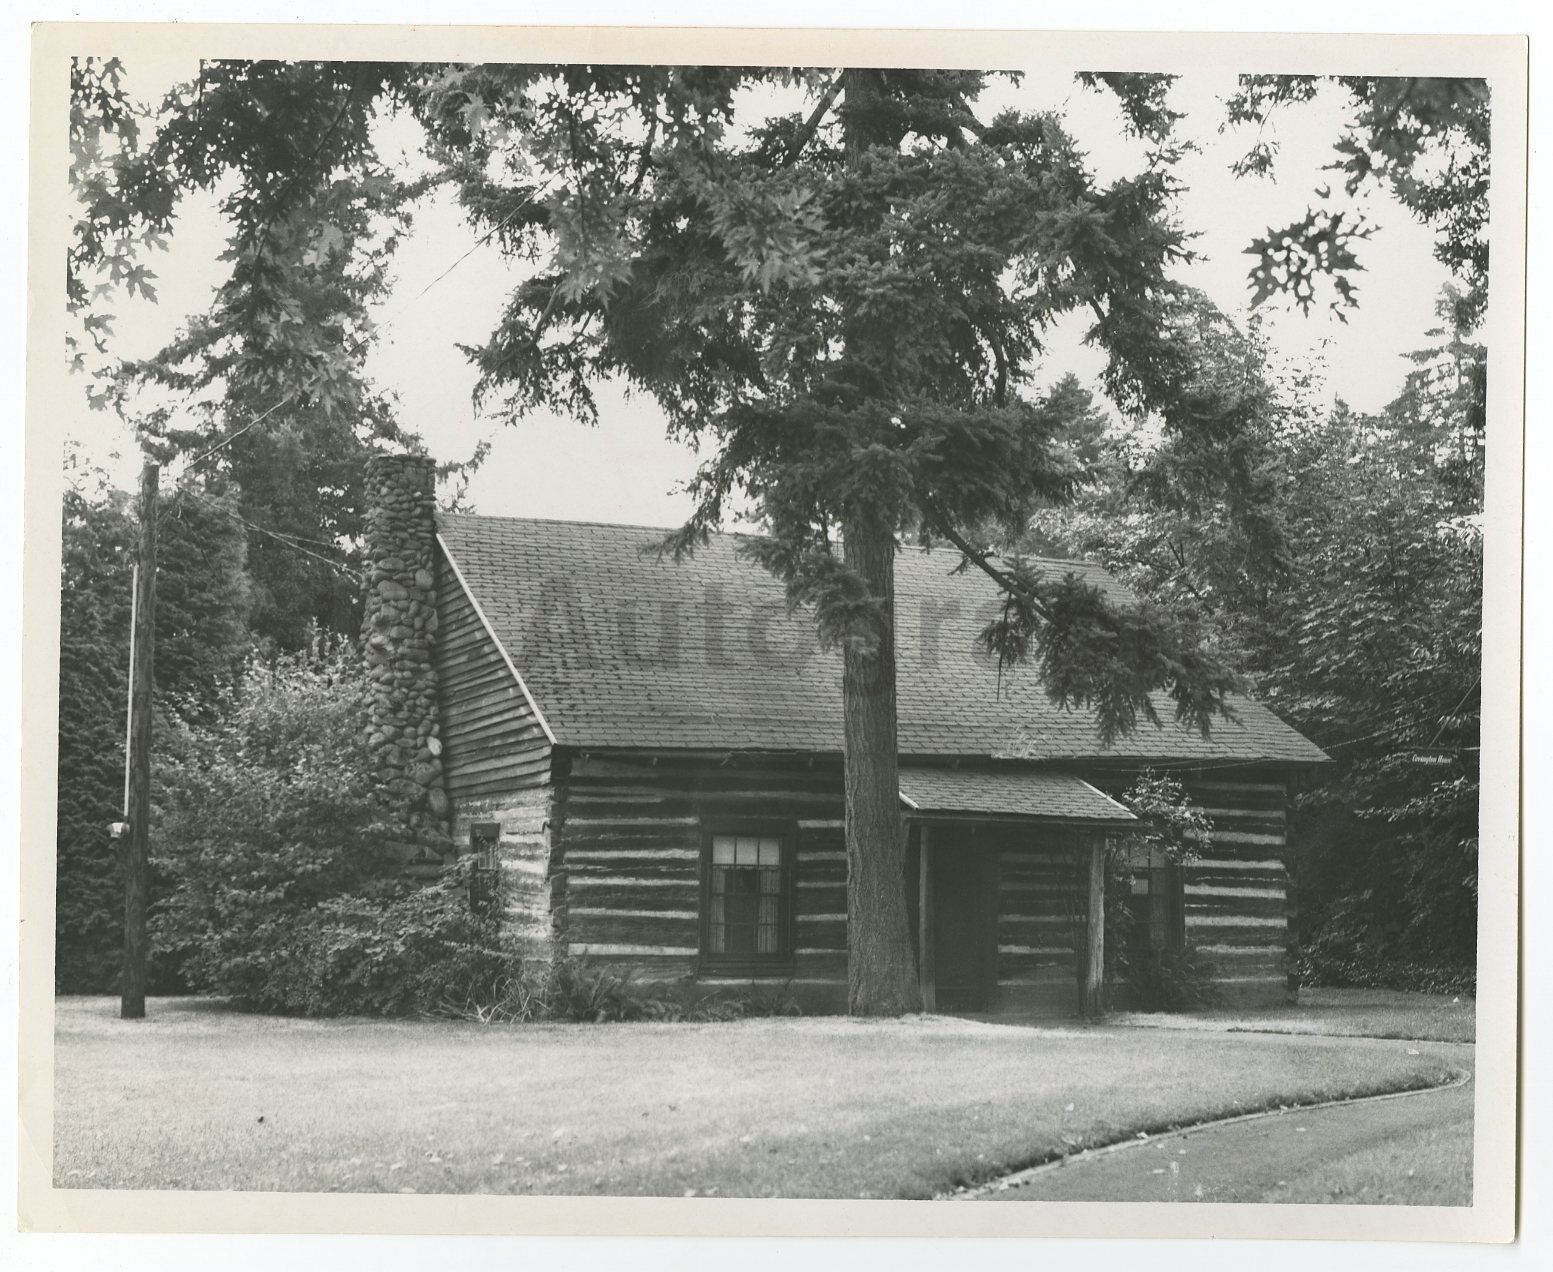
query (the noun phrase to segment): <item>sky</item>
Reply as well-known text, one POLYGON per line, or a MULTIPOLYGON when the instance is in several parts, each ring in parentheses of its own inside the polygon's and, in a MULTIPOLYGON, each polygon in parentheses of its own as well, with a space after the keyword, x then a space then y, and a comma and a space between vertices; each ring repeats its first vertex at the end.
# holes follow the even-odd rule
MULTIPOLYGON (((401 420, 440 461, 466 459, 482 441, 492 449, 467 491, 473 508, 483 513, 671 526, 691 510, 682 488, 698 460, 686 445, 667 439, 662 415, 650 398, 630 397, 617 385, 602 386, 598 427, 540 412, 510 425, 481 414, 471 399, 476 375, 458 346, 486 340, 519 273, 492 247, 479 248, 451 193, 442 189, 426 199, 396 260, 395 284, 377 316, 381 333, 367 354, 367 374, 397 398, 401 420)), ((1345 95, 1330 89, 1310 105, 1290 109, 1272 126, 1280 148, 1275 180, 1234 177, 1228 167, 1253 141, 1247 130, 1222 132, 1223 99, 1235 90, 1233 76, 1202 73, 1181 77, 1169 103, 1185 116, 1177 129, 1201 148, 1177 167, 1185 188, 1177 204, 1182 224, 1200 234, 1193 246, 1201 258, 1177 272, 1234 317, 1248 315, 1247 246, 1269 228, 1301 218, 1333 175, 1324 171, 1345 116, 1345 95)), ((1342 323, 1319 305, 1307 316, 1276 299, 1261 308, 1273 349, 1287 364, 1321 370, 1329 394, 1363 411, 1377 410, 1395 396, 1409 367, 1404 354, 1425 345, 1435 299, 1450 275, 1432 256, 1433 236, 1382 190, 1349 201, 1338 189, 1328 206, 1358 206, 1378 230, 1360 249, 1359 304, 1342 323)), ((212 197, 185 201, 168 249, 147 261, 157 274, 158 301, 117 300, 116 354, 147 358, 207 303, 221 275, 225 229, 212 197)), ((986 113, 1000 107, 1057 111, 1103 181, 1138 171, 1143 145, 1126 136, 1111 95, 1084 89, 1070 78, 1032 77, 1015 86, 1000 83, 985 96, 986 113)), ((139 460, 127 431, 107 414, 86 409, 84 389, 68 430, 120 486, 130 487, 139 460)), ((1080 314, 1053 330, 1036 384, 1050 384, 1069 370, 1094 385, 1105 358, 1082 342, 1087 319, 1080 314)), ((172 62, 127 66, 130 93, 151 101, 197 68, 172 62)), ((413 123, 388 125, 384 139, 391 145, 414 145, 413 123)))

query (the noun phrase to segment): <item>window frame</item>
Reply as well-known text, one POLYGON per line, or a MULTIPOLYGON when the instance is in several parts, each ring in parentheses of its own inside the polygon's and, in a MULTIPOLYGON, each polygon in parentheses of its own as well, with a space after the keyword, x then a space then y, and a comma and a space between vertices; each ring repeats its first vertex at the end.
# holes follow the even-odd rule
POLYGON ((1128 906, 1133 909, 1133 941, 1139 947, 1162 952, 1178 952, 1186 947, 1185 869, 1181 864, 1169 860, 1162 850, 1152 847, 1144 863, 1129 862, 1128 869, 1134 881, 1143 880, 1146 890, 1140 894, 1134 885, 1127 893, 1128 906), (1156 900, 1161 903, 1164 930, 1162 943, 1156 944, 1154 940, 1154 908, 1156 900), (1141 914, 1137 905, 1140 900, 1144 902, 1141 914))
POLYGON ((495 901, 500 868, 499 848, 503 824, 497 821, 472 821, 469 825, 469 893, 471 908, 478 913, 488 911, 495 901))
POLYGON ((788 821, 719 818, 702 820, 698 896, 698 970, 706 974, 755 978, 791 976, 795 965, 796 823, 788 821), (714 953, 710 950, 713 837, 729 835, 777 839, 779 846, 777 953, 763 955, 714 953))

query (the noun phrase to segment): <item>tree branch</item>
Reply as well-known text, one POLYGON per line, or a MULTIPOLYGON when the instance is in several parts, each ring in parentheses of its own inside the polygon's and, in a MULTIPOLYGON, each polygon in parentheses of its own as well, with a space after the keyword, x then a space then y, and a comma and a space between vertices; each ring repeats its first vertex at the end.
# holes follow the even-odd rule
POLYGON ((630 189, 633 196, 640 194, 648 169, 652 148, 656 140, 659 121, 655 104, 650 117, 648 134, 641 148, 638 167, 630 189))
POLYGON ((792 165, 817 132, 820 124, 840 93, 843 82, 843 76, 838 74, 823 93, 818 103, 797 134, 789 144, 782 166, 786 167, 792 165))
POLYGON ((988 554, 974 547, 933 505, 931 500, 923 498, 921 502, 931 524, 960 551, 965 558, 980 569, 1004 591, 1019 598, 1044 617, 1049 617, 1049 611, 1041 600, 1022 586, 1013 576, 993 565, 988 554))

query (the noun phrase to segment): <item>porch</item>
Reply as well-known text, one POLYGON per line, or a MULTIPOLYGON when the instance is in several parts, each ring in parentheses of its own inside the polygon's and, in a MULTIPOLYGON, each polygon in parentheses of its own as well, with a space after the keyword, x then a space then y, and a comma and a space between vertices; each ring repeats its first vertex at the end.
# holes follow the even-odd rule
POLYGON ((1127 809, 1073 774, 1024 770, 974 771, 904 767, 899 780, 907 827, 908 906, 913 930, 924 1009, 933 1012, 1043 1017, 1099 1014, 1103 1003, 1106 837, 1136 820, 1127 809))

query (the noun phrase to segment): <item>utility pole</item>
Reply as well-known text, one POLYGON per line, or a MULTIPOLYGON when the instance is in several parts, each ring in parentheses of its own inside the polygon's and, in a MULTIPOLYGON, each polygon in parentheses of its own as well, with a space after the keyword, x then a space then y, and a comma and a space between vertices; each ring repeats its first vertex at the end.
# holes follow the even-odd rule
POLYGON ((123 857, 125 886, 124 933, 124 959, 121 991, 121 1019, 139 1019, 145 1016, 148 944, 146 926, 149 885, 148 834, 151 789, 150 756, 152 740, 158 484, 159 467, 147 461, 142 470, 140 498, 140 538, 132 614, 129 728, 126 761, 126 801, 127 841, 123 857))

